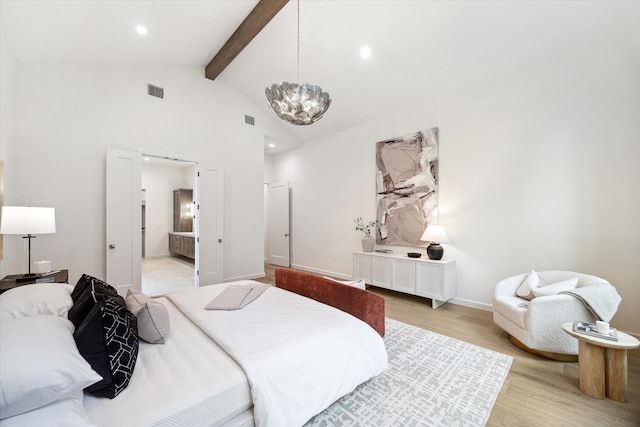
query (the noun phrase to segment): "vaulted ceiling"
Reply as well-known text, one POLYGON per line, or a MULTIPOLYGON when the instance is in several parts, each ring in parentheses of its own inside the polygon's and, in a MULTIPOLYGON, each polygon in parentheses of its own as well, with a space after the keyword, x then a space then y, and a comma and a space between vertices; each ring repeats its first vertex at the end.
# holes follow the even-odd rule
MULTIPOLYGON (((594 56, 605 43, 608 34, 599 30, 601 21, 626 13, 624 2, 456 1, 381 0, 363 1, 302 0, 300 4, 300 80, 320 85, 331 94, 333 102, 325 117, 314 125, 298 127, 282 122, 299 141, 309 141, 428 102, 436 103, 479 86, 495 84, 549 62, 568 60, 577 53, 593 52, 594 56), (370 46, 371 56, 364 60, 360 55, 360 48, 370 46)), ((65 62, 70 63, 195 66, 204 68, 255 6, 258 0, 71 1, 24 1, 2 0, 0 4, 2 37, 18 62, 65 62), (143 37, 135 33, 135 25, 144 25, 149 33, 143 37)), ((296 81, 296 1, 290 1, 218 77, 234 87, 266 111, 264 88, 275 82, 296 81)))

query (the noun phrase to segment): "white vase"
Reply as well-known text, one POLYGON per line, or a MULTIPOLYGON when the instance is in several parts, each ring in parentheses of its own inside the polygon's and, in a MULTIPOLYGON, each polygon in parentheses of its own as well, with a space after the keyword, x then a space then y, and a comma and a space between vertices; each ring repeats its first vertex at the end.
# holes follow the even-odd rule
POLYGON ((364 252, 372 252, 374 249, 375 239, 371 236, 364 236, 362 239, 362 248, 364 252))

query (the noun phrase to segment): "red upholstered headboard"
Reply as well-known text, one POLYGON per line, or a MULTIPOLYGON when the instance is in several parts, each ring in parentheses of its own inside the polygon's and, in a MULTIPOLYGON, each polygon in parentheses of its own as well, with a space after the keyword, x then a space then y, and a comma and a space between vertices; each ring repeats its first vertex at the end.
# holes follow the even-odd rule
POLYGON ((335 282, 313 274, 282 268, 276 268, 275 275, 277 287, 308 297, 346 312, 358 318, 367 323, 383 337, 385 333, 385 302, 382 297, 371 292, 354 287, 335 282))

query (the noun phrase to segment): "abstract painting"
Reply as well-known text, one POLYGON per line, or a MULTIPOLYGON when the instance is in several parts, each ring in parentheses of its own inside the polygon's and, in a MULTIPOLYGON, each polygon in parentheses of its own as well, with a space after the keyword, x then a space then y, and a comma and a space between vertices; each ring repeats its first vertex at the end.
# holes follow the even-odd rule
POLYGON ((419 240, 428 224, 437 222, 438 196, 438 127, 428 130, 376 143, 376 168, 377 214, 378 226, 376 236, 376 243, 390 245, 423 246, 427 243, 419 240))

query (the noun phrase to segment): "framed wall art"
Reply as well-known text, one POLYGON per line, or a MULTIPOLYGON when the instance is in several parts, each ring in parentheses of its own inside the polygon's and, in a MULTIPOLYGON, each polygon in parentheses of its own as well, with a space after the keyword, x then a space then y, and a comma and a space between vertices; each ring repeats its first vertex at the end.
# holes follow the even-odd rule
POLYGON ((413 134, 378 142, 376 146, 376 196, 378 225, 375 243, 388 245, 424 246, 426 244, 419 239, 429 223, 437 223, 438 207, 438 135, 439 131, 437 127, 424 131, 420 131, 413 134))

